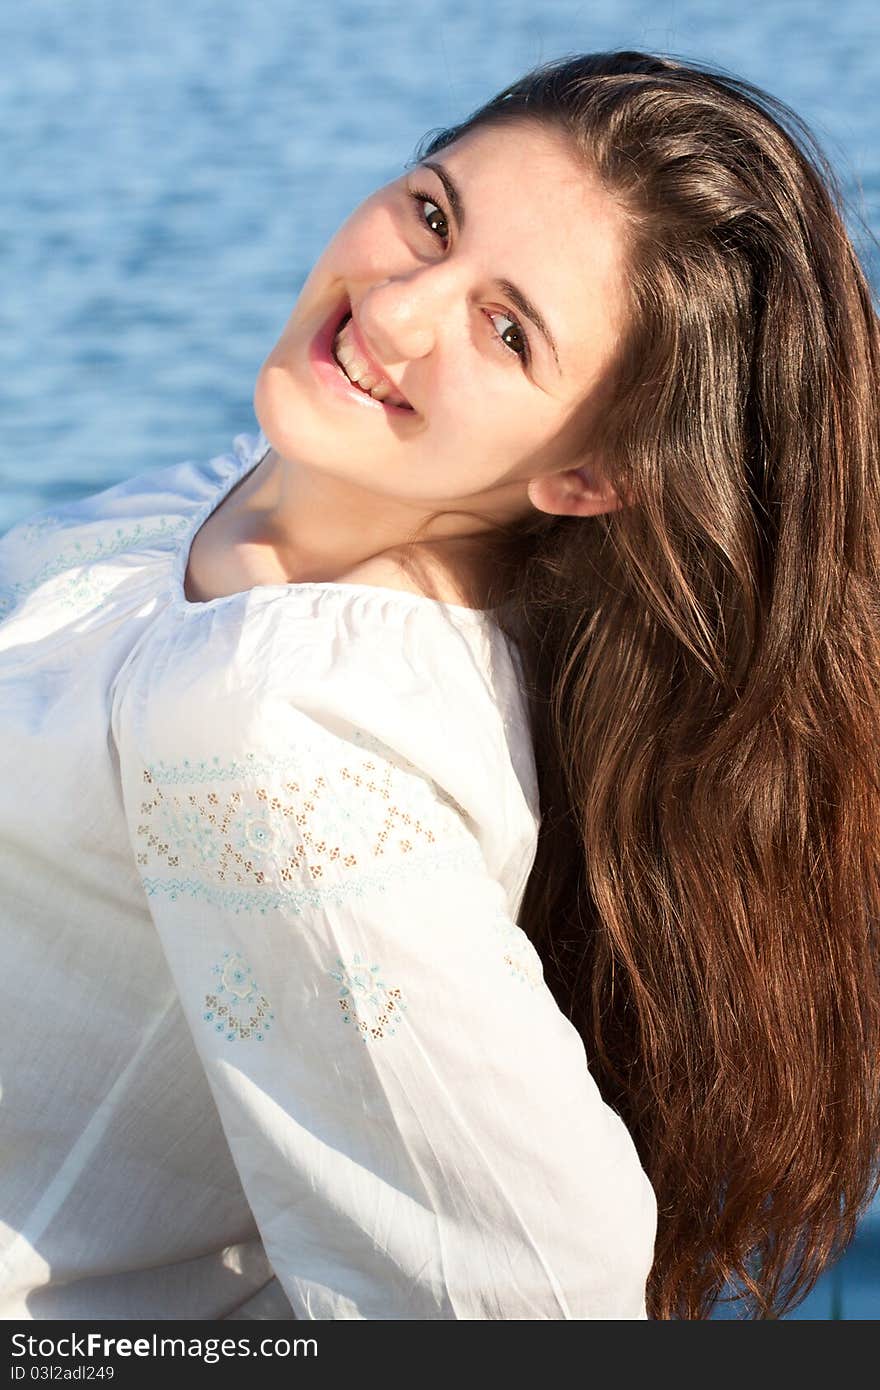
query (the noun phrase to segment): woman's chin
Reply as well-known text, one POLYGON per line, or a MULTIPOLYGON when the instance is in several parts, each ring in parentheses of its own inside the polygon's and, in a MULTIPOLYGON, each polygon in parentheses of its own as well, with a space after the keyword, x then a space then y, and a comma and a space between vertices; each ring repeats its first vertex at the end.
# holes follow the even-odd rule
POLYGON ((253 406, 255 415, 264 434, 276 447, 280 447, 281 438, 288 432, 292 432, 292 421, 300 421, 309 404, 306 391, 291 369, 290 364, 275 356, 273 351, 262 365, 257 376, 253 393, 253 406))

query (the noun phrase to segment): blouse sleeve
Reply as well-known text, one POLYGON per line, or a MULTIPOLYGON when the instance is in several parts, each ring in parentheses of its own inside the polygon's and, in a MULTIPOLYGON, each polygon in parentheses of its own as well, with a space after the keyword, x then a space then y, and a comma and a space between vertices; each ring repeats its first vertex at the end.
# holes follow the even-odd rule
POLYGON ((462 806, 412 762, 356 725, 323 727, 291 705, 273 712, 272 752, 244 747, 229 761, 163 763, 132 769, 125 810, 148 900, 245 1192, 273 1267, 299 1319, 512 1319, 642 1317, 654 1236, 653 1197, 621 1120, 600 1100, 579 1036, 545 985, 538 956, 510 914, 506 892, 490 872, 462 806))

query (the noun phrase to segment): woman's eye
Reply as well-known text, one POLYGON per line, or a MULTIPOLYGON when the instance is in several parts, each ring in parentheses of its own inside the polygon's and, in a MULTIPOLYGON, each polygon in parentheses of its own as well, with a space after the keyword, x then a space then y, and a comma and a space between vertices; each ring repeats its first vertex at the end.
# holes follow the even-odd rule
MULTIPOLYGON (((440 205, 424 190, 407 190, 415 206, 419 225, 425 227, 445 244, 448 240, 448 220, 440 205), (439 230, 435 224, 438 220, 444 226, 444 230, 439 230)), ((486 314, 490 321, 499 318, 507 321, 510 327, 500 333, 496 332, 496 338, 507 352, 520 359, 525 368, 530 364, 530 350, 527 336, 519 323, 508 315, 500 311, 486 314), (509 333, 514 333, 514 340, 519 346, 513 346, 505 340, 509 333)))
POLYGON ((439 205, 425 192, 418 190, 410 190, 410 197, 415 201, 419 222, 424 226, 428 226, 430 230, 444 241, 448 240, 448 226, 446 232, 438 233, 436 227, 431 224, 437 219, 446 224, 446 217, 439 205), (425 217, 425 204, 434 210, 425 217))
POLYGON ((524 363, 528 364, 528 343, 524 333, 518 322, 505 313, 499 311, 488 313, 487 316, 492 320, 498 319, 505 320, 511 326, 499 332, 498 336, 508 350, 517 356, 521 357, 524 363), (518 342, 519 346, 512 345, 504 340, 511 332, 514 336, 514 343, 518 342))

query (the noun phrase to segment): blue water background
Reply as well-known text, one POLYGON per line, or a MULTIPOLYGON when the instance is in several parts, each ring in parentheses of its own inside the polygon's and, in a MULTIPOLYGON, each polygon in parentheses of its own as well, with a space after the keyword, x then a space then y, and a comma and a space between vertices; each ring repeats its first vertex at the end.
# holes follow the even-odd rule
MULTIPOLYGON (((810 124, 837 169, 853 213, 848 222, 875 288, 880 262, 858 219, 880 235, 880 9, 875 0, 777 0, 733 5, 727 0, 596 0, 506 0, 346 3, 341 0, 140 0, 30 0, 0 9, 0 151, 0 531, 42 507, 87 495, 137 472, 226 451, 235 432, 256 430, 251 395, 258 367, 280 332, 309 268, 341 221, 376 186, 398 176, 424 131, 454 122, 530 66, 566 53, 631 46, 710 61, 782 98, 810 124)), ((880 1317, 880 1214, 864 1220, 855 1245, 794 1316, 813 1318, 880 1317)))

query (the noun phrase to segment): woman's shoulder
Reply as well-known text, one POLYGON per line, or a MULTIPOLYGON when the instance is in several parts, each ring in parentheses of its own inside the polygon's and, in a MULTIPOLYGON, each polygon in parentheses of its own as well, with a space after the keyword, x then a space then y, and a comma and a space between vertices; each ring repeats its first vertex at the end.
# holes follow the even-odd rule
POLYGON ((225 478, 243 468, 259 444, 259 439, 243 433, 234 438, 232 450, 203 462, 187 461, 145 469, 100 491, 50 507, 24 518, 0 536, 0 619, 6 616, 25 598, 44 585, 51 584, 53 593, 66 574, 75 574, 80 589, 84 575, 140 551, 160 555, 174 549, 199 510, 205 505, 225 478))
POLYGON ((366 561, 333 581, 307 581, 262 585, 182 607, 189 637, 183 648, 175 637, 176 676, 196 690, 205 706, 227 695, 236 703, 240 686, 247 709, 288 697, 320 719, 360 714, 402 740, 446 743, 445 757, 452 758, 451 735, 487 747, 498 740, 492 736, 525 720, 519 653, 491 613, 427 593, 391 561, 366 561), (192 670, 181 671, 184 647, 192 670))
MULTIPOLYGON (((348 743, 354 730, 392 758, 448 792, 477 830, 489 863, 499 869, 511 853, 520 864, 524 844, 531 854, 540 812, 537 776, 522 669, 517 648, 491 614, 424 596, 418 588, 403 589, 398 572, 372 566, 357 578, 332 584, 295 586, 288 602, 266 605, 273 618, 264 641, 247 643, 267 675, 269 704, 286 696, 311 729, 324 728, 348 743)), ((258 681, 252 668, 247 688, 253 692, 258 681)))
POLYGON ((507 882, 518 883, 533 851, 539 811, 536 773, 523 693, 509 641, 487 614, 447 606, 414 593, 367 584, 336 582, 271 586, 179 608, 157 624, 152 638, 142 645, 117 691, 115 737, 132 737, 143 761, 174 781, 194 767, 249 776, 253 767, 295 769, 296 779, 321 788, 332 766, 347 770, 334 791, 342 815, 346 795, 357 797, 368 784, 391 806, 395 804, 394 783, 434 786, 459 808, 480 841, 488 866, 507 882), (358 748, 365 754, 357 767, 349 760, 358 748))

